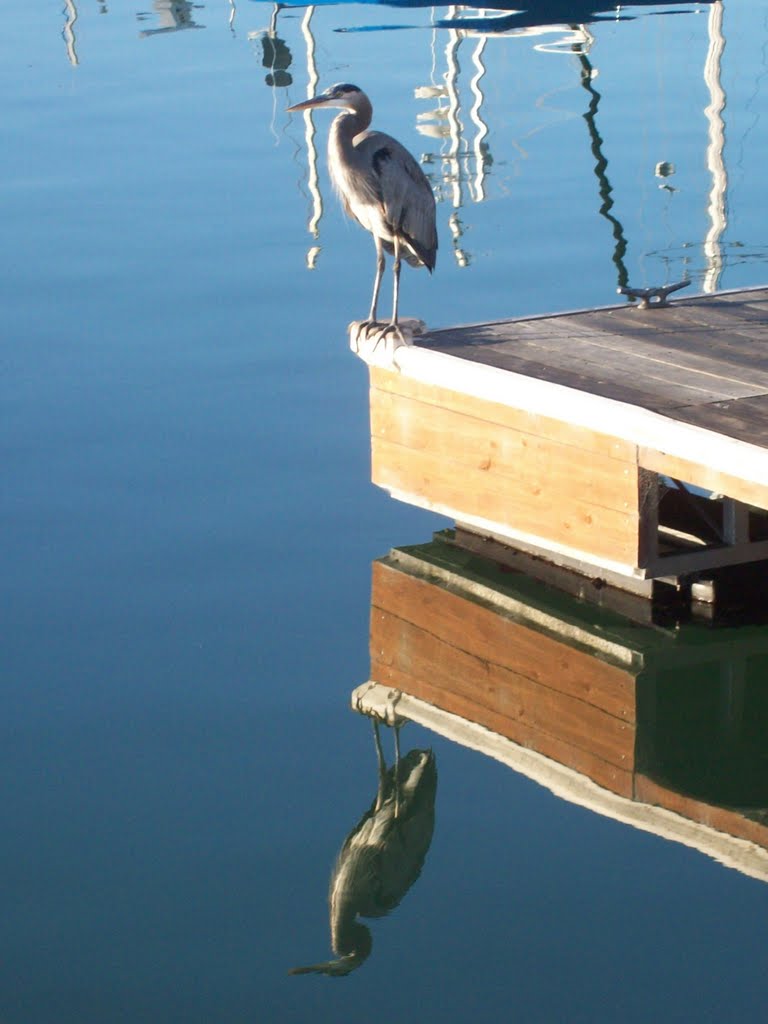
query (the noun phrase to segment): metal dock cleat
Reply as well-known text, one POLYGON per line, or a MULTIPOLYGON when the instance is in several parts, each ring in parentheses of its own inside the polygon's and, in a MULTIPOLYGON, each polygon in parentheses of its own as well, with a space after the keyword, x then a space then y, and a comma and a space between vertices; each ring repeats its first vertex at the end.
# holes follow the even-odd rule
POLYGON ((672 293, 689 286, 692 281, 684 280, 673 284, 651 288, 633 288, 629 286, 620 286, 617 290, 618 294, 623 294, 633 299, 639 300, 638 309, 645 309, 656 307, 663 307, 668 305, 667 296, 672 293))

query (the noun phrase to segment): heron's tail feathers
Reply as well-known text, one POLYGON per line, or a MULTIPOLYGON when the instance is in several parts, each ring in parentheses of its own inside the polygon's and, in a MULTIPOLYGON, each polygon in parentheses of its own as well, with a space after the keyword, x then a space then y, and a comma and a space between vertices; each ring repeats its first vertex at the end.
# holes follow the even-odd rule
MULTIPOLYGON (((401 229, 400 233, 401 239, 401 256, 410 266, 415 267, 425 266, 431 274, 434 269, 436 261, 437 242, 435 237, 434 247, 425 247, 401 229)), ((392 243, 383 240, 383 247, 388 254, 394 255, 394 247, 392 243)))
POLYGON ((404 253, 406 260, 413 266, 417 266, 424 265, 431 274, 435 268, 437 249, 437 239, 435 235, 433 240, 425 245, 421 240, 417 239, 403 231, 402 234, 407 247, 404 253))

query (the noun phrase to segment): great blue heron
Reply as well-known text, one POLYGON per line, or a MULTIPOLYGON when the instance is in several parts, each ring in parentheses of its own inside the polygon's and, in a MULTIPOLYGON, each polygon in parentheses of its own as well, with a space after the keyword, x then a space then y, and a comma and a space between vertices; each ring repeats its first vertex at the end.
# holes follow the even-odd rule
POLYGON ((310 966, 291 969, 290 974, 322 973, 332 976, 345 976, 361 965, 371 952, 372 942, 370 930, 358 920, 358 916, 373 918, 384 916, 397 906, 419 876, 432 839, 437 776, 434 754, 431 750, 412 750, 401 759, 399 755, 399 726, 395 726, 396 746, 395 764, 387 770, 382 753, 378 725, 374 718, 374 731, 378 763, 379 783, 375 800, 345 841, 339 854, 330 880, 329 899, 331 943, 337 959, 310 966))
POLYGON ((391 322, 383 328, 383 333, 401 334, 398 324, 398 304, 401 255, 411 266, 425 266, 431 273, 435 267, 437 246, 435 199, 428 181, 416 160, 397 140, 381 132, 368 130, 372 117, 372 105, 367 95, 354 84, 335 84, 320 95, 289 107, 290 112, 322 107, 342 109, 342 113, 334 119, 329 133, 328 154, 330 176, 347 214, 372 233, 376 249, 376 271, 369 317, 358 329, 366 331, 377 326, 377 303, 385 262, 384 250, 394 256, 393 310, 391 322))

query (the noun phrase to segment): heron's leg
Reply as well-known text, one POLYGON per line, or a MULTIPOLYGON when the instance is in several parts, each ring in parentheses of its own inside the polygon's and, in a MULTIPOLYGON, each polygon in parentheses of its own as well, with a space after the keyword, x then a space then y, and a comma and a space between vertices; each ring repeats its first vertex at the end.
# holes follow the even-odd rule
POLYGON ((391 323, 397 326, 398 320, 399 285, 401 265, 400 252, 400 244, 398 236, 395 234, 394 241, 393 290, 393 310, 391 323))
POLYGON ((376 322, 378 298, 382 278, 385 266, 385 259, 382 242, 378 236, 374 236, 374 240, 376 248, 376 273, 373 290, 371 306, 368 320, 372 323, 376 322))
POLYGON ((397 724, 394 726, 395 740, 395 765, 394 769, 395 789, 395 818, 399 818, 400 771, 400 751, 399 734, 401 726, 397 724))
POLYGON ((393 241, 394 258, 393 271, 393 309, 391 321, 380 331, 377 343, 389 335, 396 337, 400 342, 405 343, 405 339, 399 326, 398 319, 399 287, 400 271, 401 267, 400 252, 400 243, 396 234, 393 241))
POLYGON ((386 765, 382 750, 378 722, 376 718, 373 718, 374 738, 377 756, 378 768, 378 786, 375 810, 378 811, 383 804, 386 772, 386 765))
POLYGON ((358 340, 362 332, 364 338, 368 338, 369 334, 373 328, 377 327, 377 319, 376 321, 378 299, 381 282, 385 266, 385 259, 383 247, 381 240, 376 236, 374 236, 374 241, 376 248, 376 272, 374 283, 371 305, 368 319, 360 322, 357 326, 357 334, 358 340))

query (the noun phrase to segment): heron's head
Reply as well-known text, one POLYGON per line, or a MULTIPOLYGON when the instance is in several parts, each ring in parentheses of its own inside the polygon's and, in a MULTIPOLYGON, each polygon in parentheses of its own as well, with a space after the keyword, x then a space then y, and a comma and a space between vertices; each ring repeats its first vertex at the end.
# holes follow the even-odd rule
POLYGON ((290 106, 287 110, 291 112, 317 108, 335 108, 357 112, 369 102, 365 94, 358 86, 346 83, 336 83, 317 96, 290 106))
POLYGON ((359 967, 370 955, 372 948, 372 938, 370 930, 359 921, 352 921, 347 923, 345 930, 344 941, 338 942, 335 949, 339 955, 336 959, 309 966, 292 968, 288 973, 292 975, 307 974, 324 974, 334 977, 346 976, 359 967))

